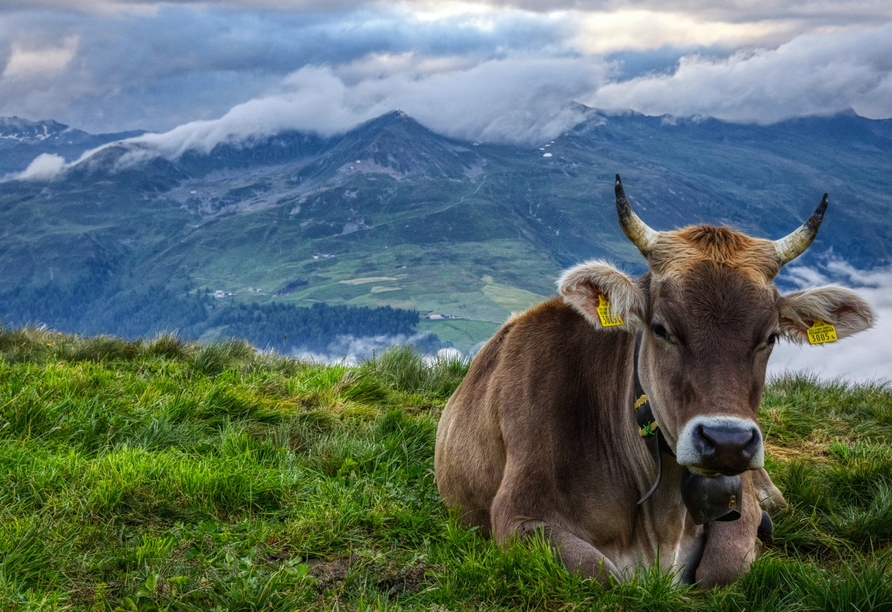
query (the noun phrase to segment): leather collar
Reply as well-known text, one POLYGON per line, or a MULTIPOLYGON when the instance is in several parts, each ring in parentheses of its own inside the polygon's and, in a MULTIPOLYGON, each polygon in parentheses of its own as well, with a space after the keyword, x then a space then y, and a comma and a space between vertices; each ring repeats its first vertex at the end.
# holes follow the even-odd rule
POLYGON ((673 457, 675 456, 665 439, 661 429, 655 419, 651 405, 641 383, 639 375, 639 358, 642 336, 640 332, 636 337, 634 355, 634 379, 636 400, 634 406, 635 416, 639 429, 639 434, 643 439, 658 468, 657 478, 647 493, 638 501, 639 505, 649 499, 658 488, 662 477, 662 466, 661 453, 665 453, 673 457))

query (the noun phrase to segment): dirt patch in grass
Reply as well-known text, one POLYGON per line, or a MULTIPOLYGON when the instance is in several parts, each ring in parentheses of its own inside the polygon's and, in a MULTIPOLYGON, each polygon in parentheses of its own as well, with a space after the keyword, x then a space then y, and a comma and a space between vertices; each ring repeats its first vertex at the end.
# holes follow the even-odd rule
POLYGON ((423 587, 430 579, 427 574, 427 567, 422 562, 404 567, 395 572, 385 572, 383 578, 377 584, 377 588, 384 593, 391 599, 394 599, 404 592, 415 593, 422 589, 423 587))
POLYGON ((309 568, 309 574, 318 580, 316 586, 319 593, 331 588, 345 580, 350 568, 351 562, 351 557, 339 557, 329 561, 321 559, 308 559, 307 564, 309 568))

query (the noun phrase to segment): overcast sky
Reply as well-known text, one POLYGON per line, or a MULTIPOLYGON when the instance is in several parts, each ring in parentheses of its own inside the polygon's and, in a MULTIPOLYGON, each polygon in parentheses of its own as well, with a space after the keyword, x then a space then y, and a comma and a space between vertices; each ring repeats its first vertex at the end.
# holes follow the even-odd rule
POLYGON ((631 109, 649 114, 706 115, 741 122, 771 122, 795 116, 836 113, 850 108, 869 118, 892 118, 892 3, 887 0, 794 0, 789 2, 689 0, 484 0, 461 2, 379 0, 231 0, 156 2, 133 0, 3 0, 0 10, 0 114, 55 120, 96 133, 138 128, 162 132, 187 123, 190 141, 295 127, 329 134, 398 107, 434 130, 465 138, 528 141, 552 136, 577 119, 567 105, 573 100, 602 109, 631 109))

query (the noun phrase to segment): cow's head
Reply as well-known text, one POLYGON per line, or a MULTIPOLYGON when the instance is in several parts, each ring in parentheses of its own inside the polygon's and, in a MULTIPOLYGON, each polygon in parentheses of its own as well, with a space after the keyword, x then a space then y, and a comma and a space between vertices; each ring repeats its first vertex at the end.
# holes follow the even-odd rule
POLYGON ((828 286, 781 295, 772 282, 782 266, 804 252, 814 239, 827 205, 827 195, 807 222, 787 237, 777 241, 753 238, 726 227, 694 226, 659 233, 651 229, 632 211, 618 174, 616 178, 616 200, 622 229, 647 259, 649 272, 635 280, 603 261, 586 262, 565 272, 557 283, 565 301, 582 313, 595 327, 603 327, 597 309, 604 298, 623 324, 604 328, 642 333, 639 373, 657 419, 680 464, 706 474, 734 474, 763 467, 763 437, 756 421, 769 355, 779 337, 802 343, 816 320, 834 325, 840 339, 872 326, 875 315, 866 301, 844 287, 828 286))

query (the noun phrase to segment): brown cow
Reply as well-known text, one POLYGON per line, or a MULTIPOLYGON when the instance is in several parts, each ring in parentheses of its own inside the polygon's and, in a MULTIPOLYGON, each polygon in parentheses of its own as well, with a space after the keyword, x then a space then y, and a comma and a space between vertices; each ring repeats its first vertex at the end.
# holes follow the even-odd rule
POLYGON ((769 355, 778 337, 802 343, 814 324, 831 323, 840 339, 872 326, 875 315, 868 304, 847 288, 829 286, 781 295, 772 282, 782 266, 803 252, 815 237, 827 204, 827 196, 806 223, 784 239, 773 241, 749 237, 726 227, 694 226, 662 233, 650 229, 632 211, 617 174, 616 197, 622 229, 647 259, 649 271, 636 280, 603 261, 590 261, 566 271, 557 283, 561 295, 509 320, 482 349, 443 412, 437 434, 435 466, 440 495, 465 524, 476 525, 502 543, 541 530, 569 569, 602 579, 627 579, 637 569, 654 565, 676 573, 676 579, 708 586, 729 583, 746 570, 759 552, 757 533, 763 517, 759 502, 769 509, 785 502, 764 471, 762 435, 756 420, 769 355), (720 521, 697 525, 697 501, 686 502, 691 479, 706 487, 736 478, 737 487, 720 500, 740 509, 720 521), (635 417, 636 381, 639 377, 656 423, 641 429, 635 417), (660 431, 662 451, 641 436, 660 431), (600 305, 610 317, 603 326, 598 311, 600 305), (636 360, 636 334, 641 348, 636 360))

